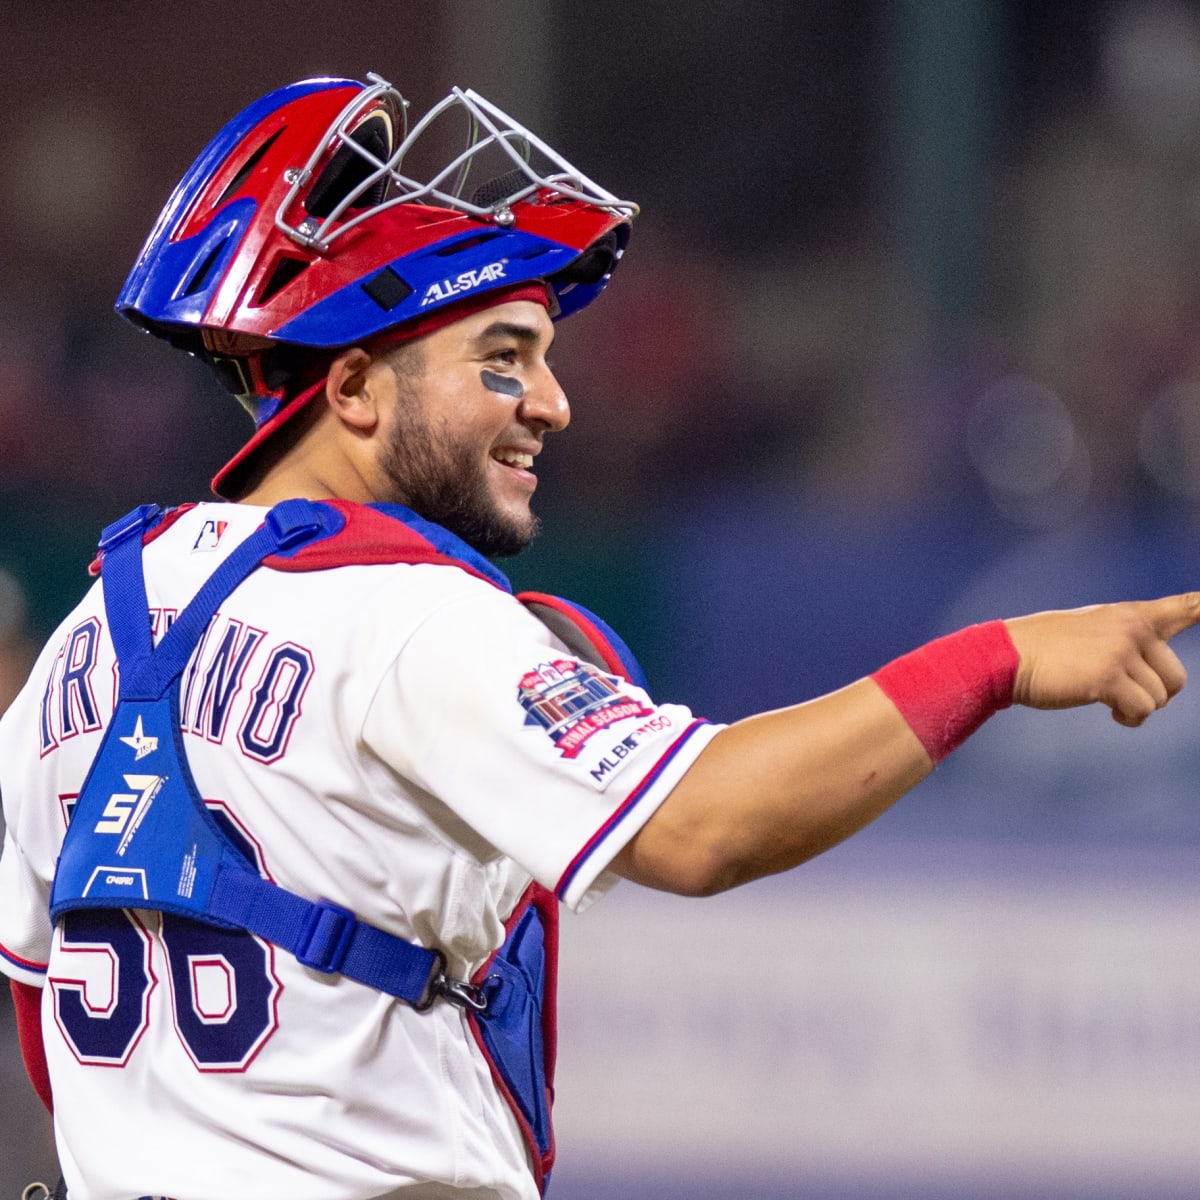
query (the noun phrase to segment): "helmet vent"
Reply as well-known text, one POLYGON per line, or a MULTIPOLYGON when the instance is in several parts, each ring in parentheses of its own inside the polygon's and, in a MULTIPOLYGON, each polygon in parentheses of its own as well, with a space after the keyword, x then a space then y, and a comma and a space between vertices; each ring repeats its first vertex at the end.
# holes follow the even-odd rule
POLYGON ((494 230, 488 230, 473 236, 467 237, 435 250, 435 255, 439 257, 449 257, 460 253, 498 237, 500 233, 494 230))
POLYGON ((310 265, 307 260, 288 256, 284 256, 279 259, 266 282, 260 290, 256 303, 260 305, 266 304, 304 271, 310 265))
POLYGON ((246 161, 212 207, 214 211, 222 207, 241 187, 254 169, 261 161, 274 143, 285 130, 281 127, 267 139, 246 161))
POLYGON ((183 295, 188 296, 193 296, 203 291, 216 264, 226 246, 227 242, 223 240, 209 252, 184 288, 183 295))
MULTIPOLYGON (((341 145, 312 187, 304 203, 309 214, 320 219, 325 218, 356 188, 377 172, 390 155, 392 136, 391 124, 384 113, 376 113, 363 122, 347 139, 367 152, 368 157, 348 144, 341 145)), ((355 198, 351 208, 368 208, 381 203, 387 188, 388 175, 381 173, 378 182, 355 198)))
POLYGON ((414 291, 391 267, 385 267, 362 285, 363 291, 381 308, 386 311, 391 311, 414 291))

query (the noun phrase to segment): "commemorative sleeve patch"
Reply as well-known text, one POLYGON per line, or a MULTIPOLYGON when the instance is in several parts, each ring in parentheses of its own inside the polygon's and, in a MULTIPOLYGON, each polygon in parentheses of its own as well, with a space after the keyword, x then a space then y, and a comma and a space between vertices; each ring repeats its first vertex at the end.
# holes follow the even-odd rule
POLYGON ((625 681, 608 674, 587 663, 567 658, 543 662, 520 678, 516 696, 525 714, 524 725, 543 730, 563 759, 571 761, 596 789, 605 790, 615 775, 633 759, 642 745, 653 741, 672 725, 671 719, 629 692, 625 681), (640 723, 631 730, 627 724, 616 730, 615 725, 636 720, 640 723))
POLYGON ((573 759, 579 756, 590 738, 617 722, 636 717, 651 715, 653 710, 622 691, 623 683, 617 677, 606 674, 586 663, 574 660, 558 659, 541 665, 523 676, 518 687, 518 699, 526 714, 525 724, 542 727, 564 758, 573 759))

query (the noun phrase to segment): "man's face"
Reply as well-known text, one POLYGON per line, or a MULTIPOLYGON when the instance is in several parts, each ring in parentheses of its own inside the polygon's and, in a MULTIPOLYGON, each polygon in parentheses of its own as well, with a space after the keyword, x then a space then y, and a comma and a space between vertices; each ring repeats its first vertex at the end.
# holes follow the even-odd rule
POLYGON ((529 506, 537 483, 532 460, 539 453, 545 433, 564 429, 570 419, 567 400, 545 360, 554 332, 546 308, 532 301, 514 301, 484 310, 427 336, 411 348, 417 365, 412 374, 394 374, 395 398, 391 427, 379 463, 395 500, 454 532, 486 557, 515 555, 533 540, 539 525, 529 506))

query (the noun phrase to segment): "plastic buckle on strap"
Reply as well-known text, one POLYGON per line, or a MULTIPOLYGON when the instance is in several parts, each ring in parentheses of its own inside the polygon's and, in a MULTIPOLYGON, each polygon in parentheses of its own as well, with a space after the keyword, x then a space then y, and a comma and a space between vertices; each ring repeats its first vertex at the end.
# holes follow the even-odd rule
POLYGON ((319 516, 319 511, 311 501, 299 499, 281 501, 266 514, 265 523, 276 537, 279 550, 288 549, 311 539, 323 530, 319 516))
POLYGON ((340 972, 358 923, 356 916, 349 910, 322 900, 313 903, 293 953, 301 964, 322 973, 335 974, 340 972))
POLYGON ((152 523, 161 513, 161 508, 155 504, 144 504, 104 528, 98 543, 98 549, 103 553, 135 533, 139 533, 152 523))

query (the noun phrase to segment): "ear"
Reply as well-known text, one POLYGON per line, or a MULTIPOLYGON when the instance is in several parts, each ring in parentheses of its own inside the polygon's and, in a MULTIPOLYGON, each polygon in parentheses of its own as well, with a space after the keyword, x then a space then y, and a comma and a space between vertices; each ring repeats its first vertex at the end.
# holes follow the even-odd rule
POLYGON ((330 365, 325 386, 327 405, 343 424, 360 433, 370 434, 379 422, 380 414, 372 366, 379 366, 367 351, 360 347, 354 347, 337 356, 330 365))

